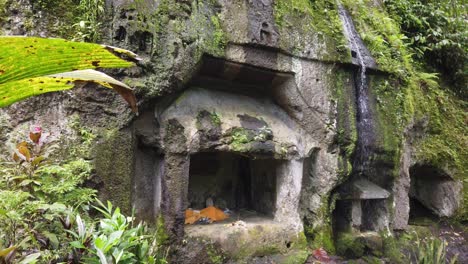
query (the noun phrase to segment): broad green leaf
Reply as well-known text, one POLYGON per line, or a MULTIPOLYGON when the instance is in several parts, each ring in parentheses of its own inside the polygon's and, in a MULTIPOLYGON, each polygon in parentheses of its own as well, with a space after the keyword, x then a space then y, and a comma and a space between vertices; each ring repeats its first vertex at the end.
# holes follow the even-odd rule
POLYGON ((116 231, 112 233, 111 233, 108 239, 108 244, 112 245, 121 238, 121 237, 123 233, 123 231, 116 231))
POLYGON ((77 241, 72 241, 71 243, 70 241, 70 246, 74 247, 72 248, 80 249, 84 249, 86 248, 81 242, 77 241))
POLYGON ((48 232, 43 232, 43 235, 48 238, 51 244, 54 249, 58 249, 59 245, 59 242, 57 236, 55 234, 48 232))
POLYGON ((0 108, 32 96, 55 91, 67 90, 84 83, 93 82, 116 90, 130 105, 133 111, 137 113, 136 100, 131 88, 124 84, 103 73, 86 69, 132 67, 134 61, 140 60, 137 55, 127 50, 109 46, 90 43, 74 42, 61 39, 49 39, 30 37, 0 37, 0 108))
POLYGON ((57 73, 77 70, 103 68, 119 68, 132 66, 133 64, 127 60, 139 60, 137 56, 129 51, 108 46, 91 43, 75 42, 62 39, 49 39, 32 37, 2 36, 0 39, 0 83, 48 75, 57 73), (125 56, 126 60, 121 58, 125 56))
POLYGON ((115 263, 119 263, 120 260, 124 253, 124 251, 122 250, 117 250, 117 251, 112 254, 112 255, 114 258, 115 263))
POLYGON ((82 85, 83 83, 90 82, 96 83, 108 88, 114 88, 129 104, 134 112, 136 112, 136 99, 131 88, 123 83, 103 73, 93 70, 77 70, 79 71, 61 73, 52 75, 8 82, 6 83, 0 84, 0 108, 11 104, 29 97, 50 92, 73 89, 76 85, 82 85))

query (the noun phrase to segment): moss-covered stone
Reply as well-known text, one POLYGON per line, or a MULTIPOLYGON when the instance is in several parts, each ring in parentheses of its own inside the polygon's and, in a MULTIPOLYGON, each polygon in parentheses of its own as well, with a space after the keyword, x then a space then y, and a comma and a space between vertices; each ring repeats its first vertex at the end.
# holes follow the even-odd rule
POLYGON ((133 166, 133 139, 132 134, 126 131, 109 130, 105 130, 99 133, 99 140, 94 149, 95 155, 95 166, 96 174, 102 182, 103 186, 100 192, 99 196, 101 200, 109 200, 127 214, 131 213, 132 170, 133 166))
POLYGON ((340 18, 339 18, 337 5, 335 1, 317 1, 313 2, 306 0, 295 0, 291 1, 283 0, 275 1, 274 8, 275 21, 279 28, 281 37, 280 42, 280 47, 297 55, 304 55, 304 51, 306 47, 306 43, 315 42, 321 42, 325 44, 315 47, 313 55, 325 60, 332 60, 351 61, 350 53, 346 47, 346 41, 342 30, 340 18))
POLYGON ((337 254, 351 258, 358 258, 363 256, 365 252, 365 246, 361 243, 359 242, 353 234, 342 234, 341 236, 337 238, 336 245, 336 250, 337 254))
POLYGON ((335 247, 333 237, 332 229, 330 225, 328 224, 324 224, 326 225, 318 227, 308 226, 304 226, 304 231, 305 235, 307 238, 309 246, 314 249, 321 248, 323 248, 328 252, 333 254, 335 251, 335 247))
POLYGON ((247 146, 246 144, 252 141, 253 140, 253 136, 245 129, 241 127, 238 127, 231 130, 231 140, 230 146, 234 151, 241 152, 248 151, 247 146))
POLYGON ((307 250, 301 250, 297 251, 294 251, 286 257, 282 263, 287 264, 292 264, 305 263, 309 255, 309 251, 307 250))
POLYGON ((160 215, 157 217, 156 226, 156 240, 159 246, 160 245, 164 245, 168 242, 170 237, 166 231, 164 221, 164 219, 162 215, 160 215))
POLYGON ((352 170, 351 159, 355 149, 357 140, 356 115, 354 89, 352 72, 346 70, 338 67, 334 71, 334 84, 331 88, 332 99, 336 107, 336 124, 335 143, 340 147, 339 174, 341 183, 348 177, 352 170))

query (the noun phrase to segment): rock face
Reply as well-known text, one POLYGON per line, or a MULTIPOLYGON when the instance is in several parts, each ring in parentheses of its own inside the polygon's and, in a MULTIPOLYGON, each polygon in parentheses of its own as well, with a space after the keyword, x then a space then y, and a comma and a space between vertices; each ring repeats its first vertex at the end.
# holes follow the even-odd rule
POLYGON ((452 216, 460 205, 459 197, 461 196, 462 184, 453 180, 452 178, 439 169, 426 165, 416 164, 410 168, 411 182, 410 197, 416 199, 438 216, 441 217, 448 217, 452 216))
MULTIPOLYGON (((208 243, 173 248, 181 255, 205 256, 206 244, 212 243, 232 259, 272 254, 302 247, 307 235, 308 243, 333 249, 333 232, 350 226, 360 231, 371 231, 407 228, 410 211, 410 195, 439 216, 452 216, 460 204, 461 184, 439 170, 427 179, 413 154, 413 144, 424 131, 416 123, 404 137, 402 150, 386 147, 389 143, 385 133, 376 133, 366 182, 357 186, 358 195, 335 205, 339 191, 348 184, 357 137, 355 84, 358 71, 356 59, 346 46, 336 5, 327 15, 327 27, 311 27, 320 17, 320 13, 303 13, 289 1, 256 0, 252 1, 143 1, 107 0, 102 42, 132 50, 145 59, 135 67, 124 70, 114 70, 109 73, 137 88, 141 115, 136 117, 112 91, 91 87, 86 87, 63 93, 43 95, 0 110, 0 138, 7 131, 18 131, 28 124, 37 123, 56 133, 53 137, 65 139, 71 134, 72 115, 79 115, 83 127, 92 128, 98 135, 93 156, 101 198, 111 200, 129 213, 133 208, 140 219, 162 224, 175 246, 184 239, 204 238, 208 243), (198 210, 208 198, 217 206, 233 210, 247 225, 240 233, 233 229, 223 231, 222 223, 197 230, 197 226, 185 227, 184 210, 191 207, 198 210), (350 220, 341 224, 340 219, 350 220)), ((24 18, 10 8, 10 20, 2 24, 6 33, 53 35, 45 23, 39 23, 41 30, 28 31, 20 26, 24 18)), ((386 76, 372 70, 369 74, 371 92, 376 81, 385 81, 386 76)), ((379 68, 365 49, 366 59, 374 70, 379 68)), ((376 123, 382 124, 382 117, 374 110, 376 123)), ((192 259, 186 257, 178 259, 180 263, 191 263, 192 259)), ((376 98, 370 98, 370 107, 375 108, 376 98)), ((352 37, 362 46, 362 41, 355 33, 352 37)), ((41 17, 33 16, 27 20, 40 21, 41 17)), ((31 9, 26 3, 17 8, 31 9)))

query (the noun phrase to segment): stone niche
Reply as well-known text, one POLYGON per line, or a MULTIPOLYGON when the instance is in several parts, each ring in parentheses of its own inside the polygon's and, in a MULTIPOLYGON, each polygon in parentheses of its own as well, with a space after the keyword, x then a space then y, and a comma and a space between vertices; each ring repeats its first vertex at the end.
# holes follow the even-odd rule
POLYGON ((338 197, 333 214, 335 232, 366 231, 381 231, 388 227, 388 221, 386 212, 380 212, 382 207, 385 208, 386 199, 390 196, 389 192, 368 180, 363 178, 358 178, 360 179, 352 180, 339 188, 338 197))
POLYGON ((417 224, 419 219, 430 218, 448 217, 453 216, 460 206, 460 200, 462 188, 462 184, 454 179, 447 173, 443 170, 426 164, 416 164, 409 168, 411 182, 409 194, 410 200, 410 223, 417 224))
POLYGON ((291 73, 276 72, 241 64, 224 61, 220 59, 208 58, 198 74, 182 92, 157 103, 153 109, 143 114, 135 123, 135 133, 138 140, 135 165, 133 204, 139 217, 150 221, 161 217, 170 236, 175 240, 185 238, 201 238, 217 245, 229 256, 249 256, 271 252, 283 252, 304 242, 303 229, 299 207, 303 175, 303 162, 313 150, 319 149, 319 142, 302 128, 275 100, 274 91, 275 85, 285 83, 293 77, 291 73), (211 204, 230 213, 230 218, 219 223, 184 225, 186 208, 202 209, 211 204), (229 78, 234 73, 235 78, 229 78))

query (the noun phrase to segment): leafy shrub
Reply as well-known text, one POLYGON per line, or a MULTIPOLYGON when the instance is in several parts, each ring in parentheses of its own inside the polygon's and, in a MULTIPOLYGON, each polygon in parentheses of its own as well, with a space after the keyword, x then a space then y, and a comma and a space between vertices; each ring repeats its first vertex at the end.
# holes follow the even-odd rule
POLYGON ((452 86, 453 90, 464 98, 468 98, 468 93, 466 89, 466 77, 467 71, 465 63, 468 57, 467 50, 468 31, 466 25, 466 18, 464 14, 466 10, 466 5, 464 1, 456 0, 431 0, 427 1, 417 0, 386 0, 385 4, 392 16, 400 25, 403 32, 409 39, 412 50, 418 59, 424 59, 437 70, 445 75, 452 86))
POLYGON ((140 223, 135 226, 135 219, 132 217, 126 217, 122 215, 118 207, 114 209, 109 201, 106 206, 98 200, 99 206, 94 208, 102 213, 104 217, 87 225, 81 218, 79 214, 76 217, 76 232, 72 231, 68 231, 76 240, 70 243, 74 249, 74 261, 84 261, 87 263, 99 263, 103 264, 112 263, 167 263, 164 257, 157 257, 158 247, 156 239, 156 234, 148 236, 147 225, 140 223))
POLYGON ((0 248, 14 248, 4 260, 8 263, 14 262, 33 254, 28 261, 34 262, 39 257, 45 262, 56 261, 66 254, 68 241, 62 223, 73 210, 83 209, 95 197, 95 190, 82 187, 82 183, 90 177, 91 167, 88 161, 79 159, 61 164, 53 164, 47 160, 48 156, 57 146, 52 142, 48 142, 41 129, 37 127, 31 131, 28 139, 17 144, 10 144, 12 153, 0 166, 0 220, 0 248))
POLYGON ((76 33, 73 40, 81 41, 94 42, 98 42, 101 36, 101 30, 102 24, 101 22, 103 18, 104 14, 104 0, 80 0, 78 7, 79 17, 79 22, 73 25, 76 31, 76 33))
MULTIPOLYGON (((60 146, 54 142, 48 141, 40 128, 34 127, 29 134, 29 138, 17 144, 10 144, 11 152, 0 165, 0 226, 0 263, 95 263, 165 263, 165 258, 157 255, 156 235, 148 237, 149 230, 143 222, 135 226, 134 218, 123 216, 118 208, 113 209, 110 201, 106 207, 98 201, 99 206, 95 208, 103 214, 103 219, 93 219, 90 215, 90 205, 95 201, 96 191, 82 186, 91 176, 92 167, 89 161, 75 157, 70 161, 55 161, 48 156, 60 146), (86 225, 85 221, 92 224, 86 225)), ((92 135, 81 130, 80 134, 83 139, 91 141, 92 135)))

